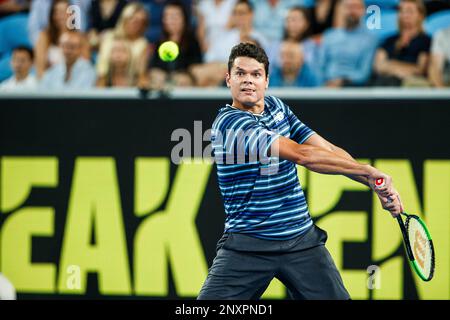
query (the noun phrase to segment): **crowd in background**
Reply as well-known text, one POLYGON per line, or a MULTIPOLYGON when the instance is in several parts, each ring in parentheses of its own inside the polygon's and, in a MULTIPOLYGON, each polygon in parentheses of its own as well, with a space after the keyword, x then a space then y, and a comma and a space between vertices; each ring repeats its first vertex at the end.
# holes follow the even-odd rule
POLYGON ((51 91, 67 89, 84 89, 98 87, 132 87, 161 89, 169 85, 183 87, 222 87, 224 83, 230 49, 239 42, 252 42, 264 48, 270 60, 269 87, 333 87, 400 86, 441 87, 450 86, 450 1, 394 0, 246 0, 142 0, 138 1, 114 0, 0 0, 0 90, 34 90, 51 91), (157 49, 161 43, 170 40, 176 42, 181 50, 179 56, 174 62, 164 62, 158 56, 157 49), (379 5, 381 20, 376 21, 376 11, 366 11, 370 4, 379 5), (441 21, 430 30, 425 30, 425 22, 441 21), (387 16, 394 16, 388 25, 387 16))

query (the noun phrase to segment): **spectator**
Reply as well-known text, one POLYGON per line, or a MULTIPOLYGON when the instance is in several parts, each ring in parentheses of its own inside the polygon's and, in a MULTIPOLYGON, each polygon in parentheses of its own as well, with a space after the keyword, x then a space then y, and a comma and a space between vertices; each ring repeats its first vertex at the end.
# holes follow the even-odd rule
MULTIPOLYGON (((36 69, 36 73, 39 80, 46 70, 50 67, 63 61, 63 56, 61 47, 59 45, 59 38, 61 34, 68 30, 66 22, 68 17, 67 9, 69 5, 69 0, 54 0, 50 9, 49 22, 48 26, 45 30, 40 32, 38 40, 35 47, 36 69)), ((82 54, 84 58, 89 59, 90 57, 90 49, 87 40, 83 38, 82 45, 82 54)))
POLYGON ((102 41, 97 59, 97 74, 100 78, 107 76, 111 50, 115 38, 122 38, 129 41, 131 48, 131 64, 138 68, 139 77, 138 86, 147 86, 146 73, 149 56, 149 44, 144 35, 149 21, 148 18, 148 14, 144 7, 140 3, 134 2, 128 4, 124 9, 114 30, 106 31, 102 41))
POLYGON ((345 23, 344 28, 333 29, 325 32, 323 36, 321 55, 320 60, 321 72, 328 87, 359 86, 366 84, 370 76, 372 63, 377 41, 375 37, 366 29, 362 19, 365 14, 365 7, 362 0, 342 0, 342 12, 345 23))
POLYGON ((315 87, 320 85, 319 79, 313 71, 305 61, 302 50, 302 46, 297 43, 289 41, 283 41, 280 47, 280 56, 281 66, 275 66, 270 76, 270 83, 271 87, 315 87))
POLYGON ((440 30, 433 36, 431 51, 431 59, 429 69, 428 71, 429 75, 429 79, 432 85, 438 87, 450 86, 450 27, 440 30))
MULTIPOLYGON (((317 69, 316 59, 319 53, 320 42, 315 38, 310 38, 311 34, 311 24, 310 11, 303 7, 296 6, 289 9, 285 20, 285 24, 283 36, 283 40, 297 43, 302 45, 304 58, 308 65, 317 69)), ((268 51, 269 59, 271 63, 271 67, 280 66, 280 55, 279 51, 281 42, 274 42, 268 51)))
POLYGON ((33 65, 33 52, 30 48, 21 46, 14 48, 11 60, 11 65, 13 72, 13 76, 0 84, 0 91, 23 90, 31 90, 36 88, 37 84, 36 78, 31 74, 31 70, 33 65))
POLYGON ((95 84, 95 70, 89 61, 82 57, 82 50, 84 37, 79 31, 65 31, 60 38, 60 44, 64 57, 64 61, 53 66, 45 73, 39 87, 45 90, 78 89, 85 89, 93 87, 95 84))
POLYGON ((424 33, 422 24, 425 17, 425 9, 422 0, 402 0, 399 5, 398 23, 399 27, 399 33, 390 37, 385 40, 377 51, 375 60, 374 69, 376 74, 375 85, 382 86, 398 86, 418 77, 425 78, 428 66, 429 54, 431 40, 429 36, 424 33))
POLYGON ((230 51, 233 46, 242 42, 249 42, 256 43, 267 50, 268 48, 268 42, 262 35, 253 29, 253 8, 251 4, 248 0, 238 0, 234 8, 230 21, 232 29, 220 36, 219 41, 213 42, 204 57, 205 64, 193 66, 192 72, 196 80, 197 85, 202 86, 218 86, 223 84, 227 69, 228 56, 230 51))
POLYGON ((196 11, 198 20, 197 34, 203 53, 207 52, 211 46, 214 46, 215 42, 221 41, 221 36, 231 28, 230 21, 233 9, 236 3, 236 0, 200 0, 196 11))
POLYGON ((93 0, 90 11, 90 28, 88 36, 91 49, 97 50, 100 43, 105 30, 114 29, 122 11, 127 4, 127 0, 93 0))
POLYGON ((254 15, 255 16, 254 23, 255 30, 262 34, 269 41, 281 41, 283 34, 283 24, 286 18, 287 11, 292 7, 296 5, 301 5, 303 1, 301 0, 253 0, 252 3, 255 8, 254 15))
MULTIPOLYGON (((28 24, 28 29, 30 40, 34 46, 38 39, 39 35, 41 31, 48 27, 50 13, 51 7, 55 0, 32 0, 31 4, 29 17, 28 24)), ((90 9, 91 0, 71 0, 68 2, 72 5, 76 5, 80 10, 80 17, 81 31, 86 32, 88 29, 88 13, 90 9)))
POLYGON ((132 65, 132 56, 130 44, 128 40, 121 38, 115 38, 113 42, 106 75, 99 77, 97 83, 97 87, 132 87, 137 85, 138 77, 138 72, 136 66, 132 65))
POLYGON ((150 65, 150 82, 153 87, 161 89, 167 81, 172 81, 175 86, 192 86, 194 82, 189 70, 191 66, 202 62, 202 55, 200 46, 189 24, 189 17, 186 9, 181 1, 169 1, 163 10, 162 25, 162 37, 156 46, 158 46, 166 41, 172 41, 178 44, 180 51, 178 58, 172 62, 168 63, 161 60, 158 54, 153 55, 150 65))
MULTIPOLYGON (((146 32, 146 36, 147 40, 151 43, 155 43, 159 41, 161 37, 161 25, 163 10, 165 6, 170 0, 139 0, 150 14, 150 24, 146 32)), ((192 6, 192 0, 181 0, 184 6, 188 13, 189 18, 192 12, 191 8, 192 6)), ((189 25, 191 22, 189 20, 189 25)))

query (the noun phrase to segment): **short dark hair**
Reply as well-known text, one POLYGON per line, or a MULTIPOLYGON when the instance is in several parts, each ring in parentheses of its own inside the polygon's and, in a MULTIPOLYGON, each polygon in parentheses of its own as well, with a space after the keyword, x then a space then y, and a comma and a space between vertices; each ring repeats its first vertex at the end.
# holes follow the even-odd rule
POLYGON ((23 51, 27 52, 31 60, 33 61, 34 57, 34 53, 32 49, 30 47, 24 46, 18 46, 13 49, 13 52, 19 51, 23 51))
POLYGON ((235 3, 235 7, 240 4, 244 4, 247 5, 251 12, 254 12, 254 8, 252 3, 248 0, 239 0, 235 3))
POLYGON ((231 51, 228 62, 228 73, 231 73, 231 69, 233 65, 236 58, 239 57, 247 57, 252 58, 259 62, 264 64, 265 73, 267 78, 268 74, 269 66, 269 60, 264 49, 259 46, 252 43, 244 42, 234 46, 231 51))

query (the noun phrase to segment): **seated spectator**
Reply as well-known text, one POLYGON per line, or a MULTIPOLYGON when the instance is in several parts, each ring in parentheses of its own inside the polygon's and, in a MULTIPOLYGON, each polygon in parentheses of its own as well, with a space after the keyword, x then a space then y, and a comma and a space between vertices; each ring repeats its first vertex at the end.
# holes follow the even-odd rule
POLYGON ((0 1, 0 18, 2 18, 13 14, 20 13, 24 13, 28 12, 29 8, 29 0, 4 0, 0 1))
POLYGON ((433 86, 438 87, 450 86, 450 27, 445 29, 439 30, 433 37, 431 49, 431 58, 428 72, 429 76, 429 80, 433 86))
MULTIPOLYGON (((51 7, 54 3, 55 0, 32 0, 31 3, 28 24, 28 31, 30 40, 35 46, 39 36, 41 31, 48 27, 50 13, 51 7)), ((80 10, 80 17, 81 31, 87 32, 88 26, 88 14, 92 0, 69 0, 70 5, 76 5, 80 10)))
POLYGON ((230 19, 237 0, 200 0, 196 11, 198 24, 197 29, 197 34, 203 54, 207 52, 211 45, 213 47, 215 42, 221 41, 221 36, 231 28, 230 23, 230 19))
POLYGON ((64 61, 53 66, 45 73, 40 84, 40 89, 52 91, 67 89, 85 89, 92 88, 95 84, 96 77, 94 68, 89 61, 82 57, 83 35, 77 31, 65 31, 60 38, 60 44, 64 57, 64 61))
POLYGON ((280 56, 281 66, 275 66, 270 74, 270 87, 315 87, 320 85, 319 78, 313 71, 305 61, 302 50, 302 46, 297 43, 288 41, 283 41, 280 48, 280 56))
POLYGON ((100 78, 107 76, 110 59, 111 51, 115 38, 121 38, 129 41, 131 48, 131 64, 137 67, 139 75, 138 86, 147 86, 146 73, 149 56, 149 44, 144 36, 148 23, 148 14, 142 4, 135 2, 131 2, 123 10, 115 29, 106 31, 101 42, 96 64, 97 74, 100 78))
POLYGON ((90 29, 88 35, 90 45, 91 49, 97 50, 102 39, 105 30, 114 29, 122 11, 125 7, 128 1, 124 0, 93 0, 92 3, 89 15, 90 21, 90 29))
POLYGON ((288 10, 295 5, 299 5, 303 2, 299 0, 252 0, 252 3, 255 9, 254 12, 254 28, 260 33, 270 42, 275 41, 281 41, 283 36, 283 24, 288 10))
POLYGON ((13 76, 0 84, 0 91, 25 90, 31 90, 37 88, 37 82, 35 76, 31 74, 31 70, 33 65, 33 52, 30 48, 26 47, 18 47, 13 50, 11 61, 11 65, 13 72, 13 76))
MULTIPOLYGON (((283 40, 297 43, 302 46, 303 55, 305 60, 310 67, 318 68, 316 61, 319 54, 320 44, 319 39, 314 38, 310 38, 311 34, 311 26, 310 11, 303 7, 294 6, 288 12, 285 21, 283 40)), ((274 42, 268 51, 269 58, 271 67, 280 66, 280 46, 281 42, 274 42)))
POLYGON ((375 77, 374 85, 379 86, 398 86, 418 77, 425 78, 428 66, 429 54, 431 40, 429 36, 424 33, 422 24, 425 16, 425 9, 422 0, 401 0, 399 7, 398 23, 399 25, 399 33, 386 39, 377 51, 374 65, 375 77))
POLYGON ((377 39, 366 29, 363 19, 365 12, 365 8, 363 0, 342 0, 342 12, 345 23, 345 27, 326 31, 323 36, 320 60, 321 72, 327 87, 358 86, 366 84, 370 77, 373 58, 377 43, 377 39))
POLYGON ((150 82, 150 86, 154 88, 160 89, 164 87, 166 82, 169 81, 177 86, 193 86, 194 82, 189 70, 191 66, 202 62, 202 55, 199 43, 190 27, 188 14, 186 9, 181 1, 169 1, 163 10, 162 25, 162 37, 158 43, 157 47, 165 41, 172 41, 178 44, 180 52, 176 60, 170 63, 162 61, 157 54, 153 55, 150 64, 150 70, 149 74, 150 82))
MULTIPOLYGON (((69 4, 69 0, 54 0, 50 9, 49 23, 47 28, 43 31, 40 32, 38 40, 35 47, 36 73, 39 80, 48 68, 63 61, 63 56, 61 47, 59 45, 59 38, 61 34, 68 30, 67 25, 68 12, 67 11, 69 4)), ((85 59, 90 59, 90 49, 87 40, 83 36, 82 45, 82 54, 85 59)))
MULTIPOLYGON (((168 1, 169 0, 139 0, 150 14, 150 24, 147 30, 145 35, 147 39, 150 43, 154 43, 158 42, 161 37, 161 25, 163 10, 168 1)), ((181 0, 187 12, 189 17, 191 17, 192 11, 192 0, 181 0)), ((191 24, 191 21, 188 22, 191 24)))
POLYGON ((137 85, 138 79, 138 74, 137 67, 131 63, 132 59, 131 48, 129 41, 121 38, 115 38, 111 50, 110 58, 108 66, 107 74, 97 79, 97 87, 133 87, 137 85))
POLYGON ((230 51, 233 46, 242 42, 249 42, 256 43, 266 50, 268 49, 268 42, 262 35, 253 29, 253 8, 251 4, 248 0, 239 0, 234 7, 230 22, 232 29, 220 36, 219 41, 213 42, 204 56, 205 64, 193 66, 192 71, 197 85, 202 87, 207 86, 216 86, 223 85, 227 69, 228 56, 230 51))

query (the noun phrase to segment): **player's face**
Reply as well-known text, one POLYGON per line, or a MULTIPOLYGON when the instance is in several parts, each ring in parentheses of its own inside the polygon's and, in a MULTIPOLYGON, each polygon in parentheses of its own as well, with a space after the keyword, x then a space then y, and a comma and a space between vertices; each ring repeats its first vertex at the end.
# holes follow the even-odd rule
POLYGON ((229 74, 227 74, 226 79, 227 86, 231 89, 231 93, 233 98, 233 103, 238 106, 247 107, 260 106, 264 106, 264 99, 265 91, 268 86, 268 79, 265 72, 264 64, 250 57, 237 57, 234 62, 229 74))

